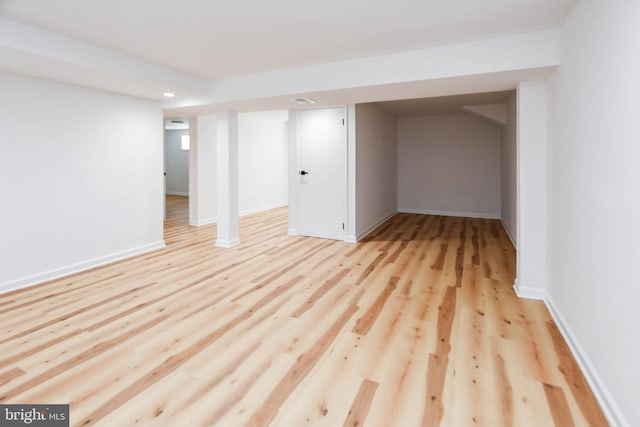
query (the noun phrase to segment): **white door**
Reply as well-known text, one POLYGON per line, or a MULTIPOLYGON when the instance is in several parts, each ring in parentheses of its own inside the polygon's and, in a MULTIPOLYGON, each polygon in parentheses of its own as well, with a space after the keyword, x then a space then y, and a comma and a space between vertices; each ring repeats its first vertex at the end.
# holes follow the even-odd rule
POLYGON ((346 166, 346 158, 347 148, 344 123, 345 113, 344 108, 329 108, 331 109, 303 110, 298 112, 297 128, 299 212, 299 234, 309 236, 341 240, 345 240, 346 192, 347 181, 346 166))

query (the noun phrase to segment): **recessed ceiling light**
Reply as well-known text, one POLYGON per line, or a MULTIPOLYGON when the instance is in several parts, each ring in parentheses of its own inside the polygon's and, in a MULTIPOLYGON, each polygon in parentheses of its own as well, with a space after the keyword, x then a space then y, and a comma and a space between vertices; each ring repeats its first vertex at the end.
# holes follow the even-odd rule
POLYGON ((299 104, 306 105, 313 104, 317 103, 315 101, 305 97, 298 97, 294 98, 291 98, 291 102, 292 101, 299 104))
POLYGON ((168 98, 172 98, 176 95, 174 93, 170 92, 165 92, 164 91, 163 96, 168 98))

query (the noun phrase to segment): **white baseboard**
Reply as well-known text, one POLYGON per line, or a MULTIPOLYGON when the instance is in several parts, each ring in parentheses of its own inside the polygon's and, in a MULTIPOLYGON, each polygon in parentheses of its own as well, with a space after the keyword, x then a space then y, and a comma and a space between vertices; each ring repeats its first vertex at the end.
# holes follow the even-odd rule
POLYGON ((280 203, 276 203, 256 208, 246 210, 242 211, 239 212, 239 216, 243 216, 252 214, 265 211, 282 207, 288 206, 288 202, 278 202, 280 203))
POLYGON ((96 267, 120 260, 166 247, 163 239, 162 241, 153 243, 95 258, 54 269, 13 280, 8 281, 0 284, 0 294, 15 290, 24 288, 84 271, 96 267))
POLYGON ((623 414, 613 398, 582 347, 569 327, 568 324, 555 305, 549 295, 545 295, 544 301, 556 324, 569 347, 580 368, 593 392, 605 415, 612 427, 631 427, 631 425, 623 414))
POLYGON ((187 192, 168 191, 167 191, 166 191, 165 195, 183 196, 189 196, 189 193, 187 192))
MULTIPOLYGON (((378 227, 388 220, 399 211, 395 210, 393 210, 393 211, 384 216, 384 217, 369 227, 365 230, 361 232, 356 234, 355 239, 355 241, 360 241, 378 227)), ((350 236, 346 238, 348 239, 350 236)))
POLYGON ((357 243, 358 240, 357 239, 356 235, 347 235, 345 242, 350 243, 357 243))
POLYGON ((229 240, 225 240, 217 239, 215 245, 216 247, 225 248, 231 248, 236 246, 240 244, 240 240, 237 238, 235 239, 229 240))
POLYGON ((501 219, 500 214, 484 213, 470 212, 448 211, 421 209, 401 208, 396 212, 405 213, 421 214, 432 215, 449 216, 456 217, 463 217, 485 219, 501 219))
POLYGON ((516 278, 513 285, 516 295, 520 298, 530 299, 537 300, 544 300, 546 296, 545 290, 544 289, 529 287, 522 286, 516 278))
POLYGON ((516 240, 514 238, 510 230, 507 226, 503 219, 500 219, 500 223, 501 222, 503 227, 506 232, 507 235, 511 241, 515 249, 516 248, 517 248, 516 240))
POLYGON ((189 225, 197 227, 211 224, 216 223, 217 223, 218 218, 216 217, 212 217, 214 218, 206 218, 201 220, 195 221, 189 221, 189 225))
POLYGON ((288 230, 287 234, 291 236, 296 236, 298 235, 297 230, 298 229, 292 228, 288 228, 288 230))

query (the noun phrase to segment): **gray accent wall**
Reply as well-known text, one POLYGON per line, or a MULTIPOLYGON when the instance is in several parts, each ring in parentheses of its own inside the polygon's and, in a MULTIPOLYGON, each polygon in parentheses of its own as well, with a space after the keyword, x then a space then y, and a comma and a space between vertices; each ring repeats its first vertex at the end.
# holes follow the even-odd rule
POLYGON ((166 182, 166 188, 165 190, 167 195, 177 195, 188 196, 189 186, 189 151, 181 150, 181 139, 182 135, 189 135, 189 130, 165 130, 165 162, 166 182))
POLYGON ((507 103, 507 123, 502 130, 501 153, 501 218, 507 232, 510 236, 514 244, 517 242, 517 178, 516 157, 517 149, 516 96, 514 93, 509 99, 507 103))
POLYGON ((396 118, 380 107, 374 104, 357 104, 355 108, 356 132, 356 168, 355 172, 356 180, 356 205, 355 209, 356 227, 356 238, 360 239, 387 218, 397 211, 397 163, 396 118))
POLYGON ((491 218, 500 218, 501 202, 501 170, 500 157, 501 127, 487 120, 478 118, 469 114, 453 114, 398 117, 398 211, 405 212, 491 218))

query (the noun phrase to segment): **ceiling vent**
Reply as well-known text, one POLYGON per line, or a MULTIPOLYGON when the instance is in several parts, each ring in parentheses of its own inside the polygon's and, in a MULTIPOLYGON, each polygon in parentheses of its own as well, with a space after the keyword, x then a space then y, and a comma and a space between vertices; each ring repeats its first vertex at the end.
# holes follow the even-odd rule
POLYGON ((180 120, 171 120, 171 123, 176 124, 184 124, 184 121, 180 120))
POLYGON ((315 104, 316 102, 308 98, 304 97, 297 97, 295 98, 291 98, 291 101, 302 105, 306 105, 315 104))

